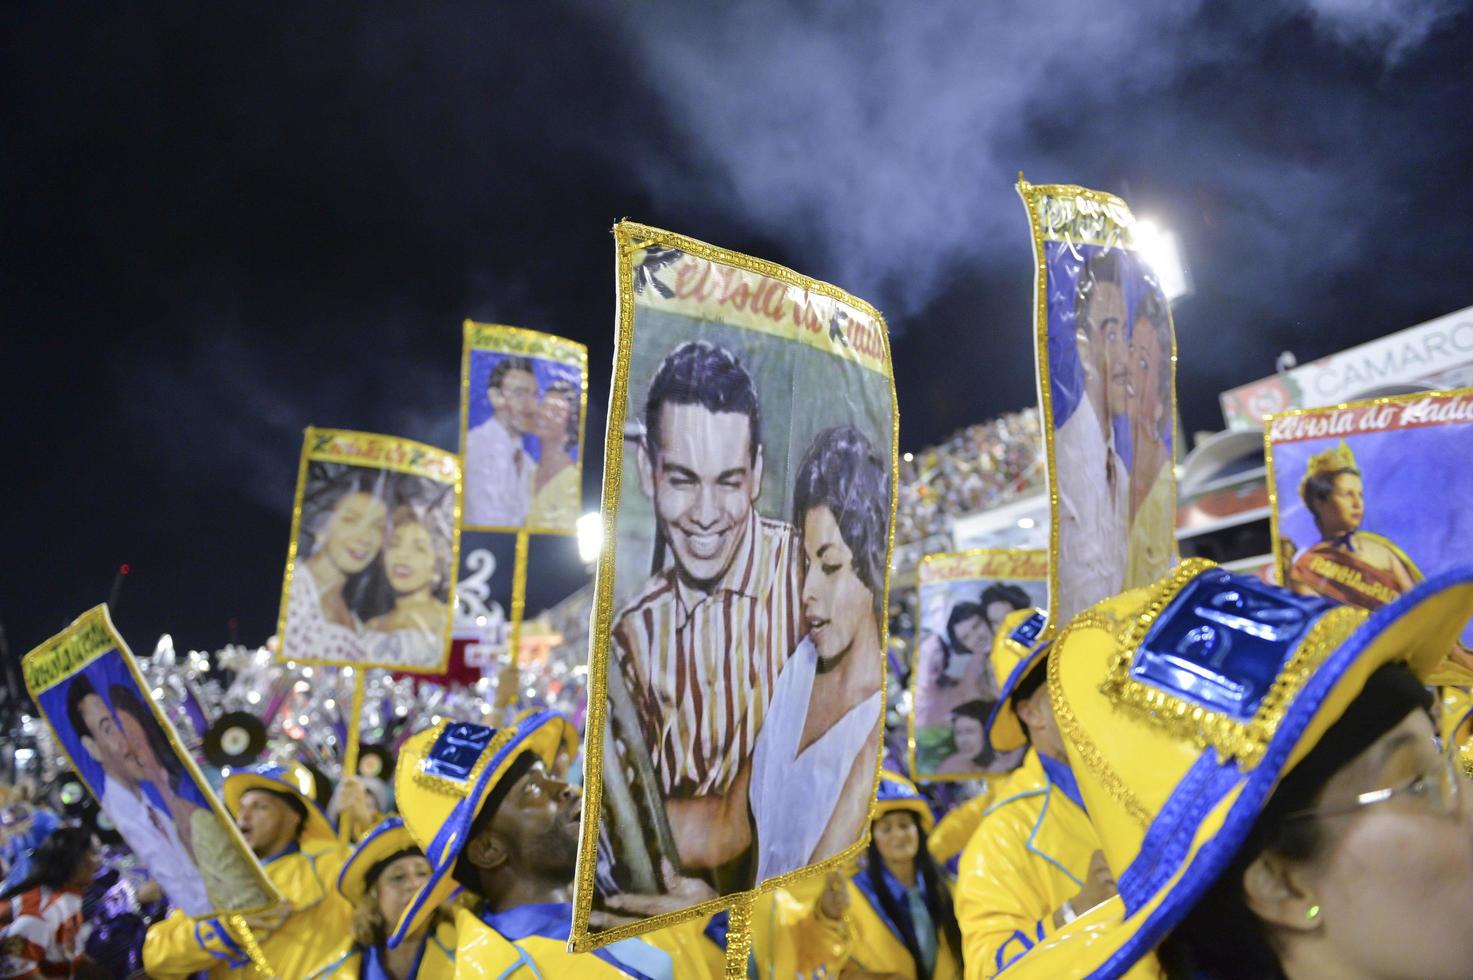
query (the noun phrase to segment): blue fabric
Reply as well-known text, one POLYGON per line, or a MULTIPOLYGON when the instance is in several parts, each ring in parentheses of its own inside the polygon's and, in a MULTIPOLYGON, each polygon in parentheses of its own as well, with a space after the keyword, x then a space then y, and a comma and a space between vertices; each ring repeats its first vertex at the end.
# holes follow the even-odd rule
POLYGON ((271 856, 261 859, 261 863, 263 866, 271 864, 278 860, 300 852, 300 847, 298 843, 294 842, 282 850, 271 856))
POLYGON ((1056 760, 1041 752, 1037 752, 1037 756, 1044 771, 1051 784, 1058 787, 1069 799, 1082 809, 1086 809, 1077 781, 1070 768, 1066 763, 1056 760))
MULTIPOLYGON (((894 936, 905 946, 907 940, 906 930, 914 930, 914 921, 899 923, 889 920, 867 869, 859 872, 853 876, 852 881, 864 896, 879 918, 891 931, 894 936)), ((909 918, 908 891, 903 884, 882 864, 880 868, 882 880, 893 901, 909 918)), ((916 889, 924 900, 924 880, 918 873, 916 889)))
MULTIPOLYGON (((388 971, 385 961, 385 953, 381 946, 375 944, 362 950, 362 955, 360 975, 361 980, 393 980, 392 976, 388 971)), ((425 952, 425 942, 422 941, 409 976, 417 976, 425 952)))
POLYGON ((0 852, 9 869, 1 887, 8 888, 23 881, 30 871, 32 851, 42 843, 60 824, 59 818, 47 809, 35 809, 32 814, 30 828, 23 834, 7 838, 0 852))
MULTIPOLYGON (((565 942, 569 938, 572 915, 571 903, 542 903, 517 906, 502 913, 482 912, 481 919, 511 942, 533 935, 565 942)), ((673 966, 670 955, 640 939, 629 939, 594 950, 590 954, 621 970, 636 980, 661 980, 673 976, 673 966)))
POLYGON ((705 936, 719 948, 725 950, 726 940, 729 929, 729 914, 728 910, 723 910, 710 917, 703 931, 705 936))

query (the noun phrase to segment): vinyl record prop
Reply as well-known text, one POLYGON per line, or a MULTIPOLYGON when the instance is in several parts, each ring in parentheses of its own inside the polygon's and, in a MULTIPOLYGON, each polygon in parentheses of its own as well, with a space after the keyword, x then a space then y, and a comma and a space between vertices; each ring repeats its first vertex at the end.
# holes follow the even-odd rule
POLYGON ((236 768, 249 765, 256 761, 266 746, 266 728, 258 717, 243 711, 233 711, 221 716, 206 731, 203 744, 206 759, 214 766, 236 768))

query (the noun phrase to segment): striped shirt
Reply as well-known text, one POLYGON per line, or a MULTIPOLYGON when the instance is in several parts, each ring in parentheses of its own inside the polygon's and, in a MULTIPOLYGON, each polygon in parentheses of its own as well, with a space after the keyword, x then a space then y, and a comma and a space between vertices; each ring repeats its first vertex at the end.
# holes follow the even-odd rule
POLYGON ((83 892, 69 888, 55 890, 39 885, 0 904, 0 922, 6 923, 0 933, 0 977, 11 978, 72 977, 83 952, 83 892))
POLYGON ((686 585, 672 566, 654 576, 619 615, 613 633, 615 655, 640 716, 644 736, 666 797, 687 798, 725 792, 751 753, 779 671, 798 643, 801 617, 799 550, 795 530, 785 523, 760 517, 754 509, 731 567, 710 593, 686 585))

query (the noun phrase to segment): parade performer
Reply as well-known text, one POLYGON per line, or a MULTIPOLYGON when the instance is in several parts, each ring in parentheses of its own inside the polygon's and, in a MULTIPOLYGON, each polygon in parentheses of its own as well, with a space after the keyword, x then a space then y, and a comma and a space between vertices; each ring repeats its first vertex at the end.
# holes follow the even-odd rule
POLYGON ((1443 572, 1372 614, 1293 593, 1194 559, 1155 585, 1107 600, 1076 618, 1057 640, 1049 689, 1082 792, 1119 883, 1120 893, 1017 961, 1002 975, 1007 978, 1117 977, 1129 968, 1162 966, 1171 978, 1466 978, 1473 960, 1473 932, 1466 925, 1473 898, 1473 790, 1435 734, 1426 686, 1473 611, 1473 567, 1443 572))
POLYGON ((372 829, 361 841, 339 875, 337 886, 340 893, 353 907, 354 946, 340 958, 312 974, 311 980, 411 980, 447 980, 454 975, 455 934, 452 915, 440 908, 430 914, 418 929, 392 950, 385 943, 406 908, 431 875, 431 866, 399 817, 392 817, 372 829))
POLYGON ((1424 577, 1404 551, 1384 536, 1360 529, 1365 513, 1362 478, 1349 446, 1342 440, 1336 448, 1311 456, 1298 490, 1323 539, 1295 556, 1290 571, 1289 586, 1301 595, 1322 595, 1340 602, 1374 610, 1410 589, 1424 577))
POLYGON ((0 895, 0 978, 66 978, 101 975, 84 955, 83 896, 103 864, 96 841, 88 828, 62 827, 53 831, 34 851, 27 876, 0 895))
MULTIPOLYGON (((265 958, 281 977, 304 977, 323 964, 340 956, 349 944, 353 908, 333 886, 349 855, 310 793, 314 778, 302 767, 267 764, 234 772, 224 781, 225 805, 286 903, 282 908, 245 919, 265 958)), ((257 976, 243 944, 248 940, 219 917, 194 921, 177 910, 148 930, 144 946, 144 966, 151 977, 161 980, 207 971, 212 980, 229 977, 244 979, 257 976)))
POLYGON ((967 978, 990 977, 1078 913, 1108 898, 1115 888, 1100 852, 1099 839, 1087 816, 1048 699, 1046 680, 1048 646, 1033 643, 1042 614, 1009 617, 993 646, 992 659, 1001 694, 988 724, 988 740, 998 753, 1029 745, 1021 765, 998 781, 993 803, 985 812, 959 862, 956 898, 957 917, 962 930, 967 978))
MULTIPOLYGON (((432 863, 430 877, 410 903, 388 943, 391 949, 409 940, 459 888, 478 905, 475 911, 462 907, 456 913, 455 977, 513 979, 543 977, 715 978, 723 958, 703 932, 704 923, 696 920, 579 955, 566 950, 572 916, 571 898, 581 811, 579 792, 548 773, 563 742, 563 722, 554 711, 527 716, 500 731, 468 723, 441 723, 410 738, 403 746, 395 774, 396 796, 408 830, 432 863)), ((673 909, 697 902, 683 889, 708 887, 701 882, 671 880, 674 896, 628 896, 646 904, 674 897, 673 909)), ((636 914, 653 914, 643 906, 636 914)))

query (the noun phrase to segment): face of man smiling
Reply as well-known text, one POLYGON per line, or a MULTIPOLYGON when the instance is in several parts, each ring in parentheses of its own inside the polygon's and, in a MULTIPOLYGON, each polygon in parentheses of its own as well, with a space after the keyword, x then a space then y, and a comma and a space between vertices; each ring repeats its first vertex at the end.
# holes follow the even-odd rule
POLYGON ((744 538, 748 520, 760 490, 762 466, 760 450, 754 455, 751 444, 751 422, 745 413, 712 412, 700 405, 667 403, 660 408, 660 446, 639 451, 640 479, 645 493, 652 499, 659 524, 674 553, 678 572, 687 583, 704 589, 713 586, 729 568, 744 538))

